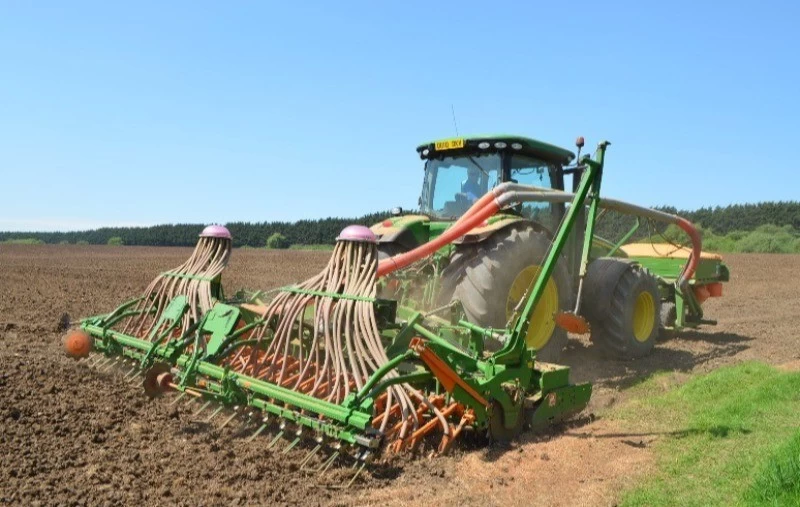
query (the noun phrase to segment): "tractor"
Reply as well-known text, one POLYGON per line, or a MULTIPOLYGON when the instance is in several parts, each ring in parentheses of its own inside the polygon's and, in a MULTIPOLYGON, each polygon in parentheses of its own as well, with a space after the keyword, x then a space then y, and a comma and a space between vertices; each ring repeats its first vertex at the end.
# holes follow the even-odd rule
MULTIPOLYGON (((701 305, 708 297, 721 296, 721 283, 729 279, 728 269, 717 254, 701 253, 695 276, 688 282, 688 291, 675 286, 691 251, 668 243, 627 243, 637 232, 643 219, 675 224, 677 218, 648 209, 628 206, 618 210, 635 216, 635 223, 616 244, 592 233, 586 262, 582 263, 586 220, 598 220, 599 213, 589 217, 590 209, 583 209, 533 315, 526 339, 527 345, 537 350, 539 359, 556 363, 568 339, 567 330, 557 324, 558 313, 577 309, 589 324, 573 331, 590 331, 592 342, 619 358, 638 358, 651 353, 657 338, 687 326, 714 323, 704 318, 701 305)), ((385 279, 381 294, 419 307, 434 308, 458 300, 468 321, 481 326, 504 329, 518 316, 520 304, 538 274, 566 211, 567 199, 541 199, 521 203, 501 211, 438 252, 423 264, 385 279)), ((371 228, 378 238, 378 250, 384 259, 412 249, 435 238, 457 221, 479 197, 505 184, 564 192, 567 181, 575 191, 584 169, 569 166, 577 157, 572 151, 526 137, 507 135, 495 135, 445 139, 420 145, 417 150, 424 163, 424 177, 418 213, 404 214, 401 208, 392 209, 392 215, 371 228)), ((578 157, 584 142, 577 138, 578 157)), ((598 180, 592 192, 600 192, 598 180)))
POLYGON ((220 279, 233 252, 231 231, 221 225, 206 226, 189 258, 179 266, 157 274, 141 295, 106 313, 84 318, 63 338, 66 354, 102 371, 125 368, 125 379, 141 377, 145 393, 153 397, 173 392, 173 403, 185 403, 207 422, 226 412, 221 428, 235 421, 253 430, 250 441, 266 431, 274 435, 265 448, 287 443, 283 453, 303 448, 307 455, 293 468, 323 474, 337 462, 357 469, 348 486, 368 464, 394 453, 445 453, 464 433, 499 442, 515 438, 521 431, 554 425, 584 410, 591 396, 591 384, 570 382, 570 368, 552 363, 570 332, 587 333, 624 358, 647 354, 662 325, 674 328, 704 323, 701 302, 721 293, 719 284, 729 277, 720 258, 702 254, 700 236, 690 222, 667 213, 599 196, 608 142, 600 143, 594 155, 576 159, 570 152, 528 139, 506 136, 439 141, 419 147, 426 164, 421 206, 423 214, 404 216, 400 212, 374 227, 349 226, 337 237, 329 262, 318 274, 296 284, 264 291, 240 290, 226 298, 220 279), (653 252, 651 244, 630 244, 635 227, 614 245, 595 237, 594 228, 601 210, 612 210, 644 220, 677 225, 688 234, 692 247, 653 252), (564 191, 564 175, 572 175, 574 192, 564 191), (661 309, 673 304, 672 317, 662 320, 661 309))

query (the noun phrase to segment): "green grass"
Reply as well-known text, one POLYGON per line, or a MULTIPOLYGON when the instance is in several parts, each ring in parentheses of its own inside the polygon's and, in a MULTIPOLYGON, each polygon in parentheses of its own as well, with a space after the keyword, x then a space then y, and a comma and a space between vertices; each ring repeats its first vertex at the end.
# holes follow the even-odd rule
POLYGON ((782 505, 790 505, 795 506, 800 505, 800 431, 797 431, 793 438, 774 453, 759 472, 755 480, 745 494, 745 500, 751 505, 775 506, 782 505))
POLYGON ((294 244, 289 247, 290 250, 301 250, 324 251, 332 251, 335 245, 329 244, 310 244, 306 245, 300 244, 294 244))
POLYGON ((39 245, 44 244, 44 241, 36 238, 20 238, 18 239, 10 239, 0 242, 0 244, 15 245, 39 245))
POLYGON ((771 498, 789 499, 789 505, 800 505, 796 490, 799 482, 797 429, 800 424, 800 373, 783 372, 761 363, 745 363, 740 365, 723 368, 703 376, 693 378, 679 387, 670 387, 669 374, 657 375, 634 388, 636 395, 632 401, 608 416, 619 419, 628 427, 635 425, 637 431, 661 434, 654 447, 657 469, 633 489, 623 493, 621 505, 628 506, 788 505, 782 503, 772 503, 771 498), (766 498, 759 497, 753 491, 765 491, 766 498))

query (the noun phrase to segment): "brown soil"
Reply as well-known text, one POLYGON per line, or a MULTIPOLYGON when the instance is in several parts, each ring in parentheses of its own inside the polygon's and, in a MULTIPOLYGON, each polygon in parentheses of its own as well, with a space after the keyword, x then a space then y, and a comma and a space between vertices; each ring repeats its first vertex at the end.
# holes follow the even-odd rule
MULTIPOLYGON (((728 255, 733 278, 723 298, 707 302, 707 314, 721 323, 697 332, 688 332, 660 344, 652 356, 636 361, 606 360, 584 340, 573 339, 563 361, 573 367, 573 380, 594 382, 595 395, 588 411, 576 420, 542 435, 529 435, 510 447, 471 448, 466 443, 449 457, 404 459, 362 474, 347 491, 329 487, 349 481, 352 471, 340 469, 320 477, 297 469, 307 450, 267 449, 268 436, 247 442, 253 427, 240 420, 220 430, 221 416, 210 424, 193 415, 199 406, 171 405, 173 398, 147 400, 135 383, 127 383, 120 371, 103 372, 62 356, 58 324, 65 312, 73 319, 106 311, 139 293, 157 272, 178 264, 191 252, 187 249, 123 247, 0 246, 0 504, 39 505, 138 505, 307 504, 400 505, 421 501, 428 504, 507 505, 536 503, 542 505, 612 505, 620 490, 652 467, 651 438, 603 418, 604 411, 629 397, 627 388, 656 371, 675 371, 669 381, 679 383, 687 374, 753 358, 796 369, 800 355, 795 324, 800 287, 792 283, 800 269, 800 256, 728 255)), ((327 252, 279 252, 237 250, 224 281, 229 293, 239 287, 267 288, 301 279, 319 270, 329 257, 327 252)))

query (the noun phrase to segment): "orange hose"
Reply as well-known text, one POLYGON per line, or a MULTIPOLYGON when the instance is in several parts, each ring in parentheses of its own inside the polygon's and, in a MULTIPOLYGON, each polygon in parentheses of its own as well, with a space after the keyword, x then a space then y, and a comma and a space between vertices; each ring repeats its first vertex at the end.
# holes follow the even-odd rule
POLYGON ((494 190, 488 192, 482 196, 460 217, 455 221, 453 225, 457 225, 473 215, 496 197, 494 190))
POLYGON ((479 210, 459 223, 455 224, 438 237, 408 252, 381 261, 378 265, 377 276, 380 277, 406 267, 411 264, 430 255, 443 246, 464 235, 500 210, 500 205, 492 194, 486 194, 480 199, 482 200, 488 196, 492 199, 479 210))
POLYGON ((681 287, 693 277, 700 260, 702 249, 702 240, 697 230, 692 223, 685 219, 680 217, 676 217, 677 219, 676 223, 690 238, 692 242, 692 252, 689 261, 680 276, 677 284, 681 287))

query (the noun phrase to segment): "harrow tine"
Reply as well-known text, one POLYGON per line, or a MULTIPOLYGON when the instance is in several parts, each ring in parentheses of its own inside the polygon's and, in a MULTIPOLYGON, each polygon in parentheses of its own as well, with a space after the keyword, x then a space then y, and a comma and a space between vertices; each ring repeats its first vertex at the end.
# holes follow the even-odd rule
POLYGON ((289 445, 287 448, 282 451, 282 454, 286 454, 299 443, 302 437, 301 436, 297 436, 289 445))
POLYGON ((225 409, 225 405, 220 405, 217 409, 213 411, 211 415, 205 420, 205 422, 209 422, 221 412, 225 409))
POLYGON ((320 442, 313 450, 309 452, 306 456, 301 462, 299 468, 301 471, 306 470, 305 466, 318 451, 322 448, 322 444, 320 442))
POLYGON ((341 451, 337 450, 325 461, 320 466, 320 467, 314 471, 322 475, 323 475, 338 457, 341 451))
POLYGON ((263 423, 254 433, 254 434, 249 437, 247 441, 250 442, 252 441, 267 428, 268 424, 267 423, 263 423))
POLYGON ((366 461, 362 461, 361 465, 347 484, 347 485, 343 487, 343 489, 347 489, 354 483, 357 478, 367 465, 366 461))
POLYGON ((281 430, 267 446, 267 449, 271 449, 282 437, 284 434, 284 430, 281 430))
POLYGON ((187 393, 184 391, 182 391, 172 402, 171 401, 169 405, 174 405, 180 401, 187 393))
POLYGON ((201 407, 198 411, 193 414, 194 417, 196 417, 201 413, 209 406, 212 404, 212 400, 209 400, 203 405, 201 407))
POLYGON ((119 360, 115 357, 112 357, 110 361, 105 364, 100 371, 102 372, 106 372, 110 371, 113 367, 117 365, 119 360))
POLYGON ((127 382, 132 383, 139 378, 139 370, 135 369, 134 368, 134 372, 127 378, 127 382))
POLYGON ((112 360, 113 360, 113 357, 101 356, 101 359, 100 359, 94 363, 93 363, 92 367, 98 368, 99 369, 103 368, 106 364, 112 360))
POLYGON ((131 376, 135 376, 133 372, 137 371, 137 367, 135 366, 125 374, 123 378, 125 379, 129 379, 131 376))
POLYGON ((230 415, 223 423, 220 428, 220 429, 224 428, 235 418, 240 414, 235 410, 234 410, 233 414, 230 415))

